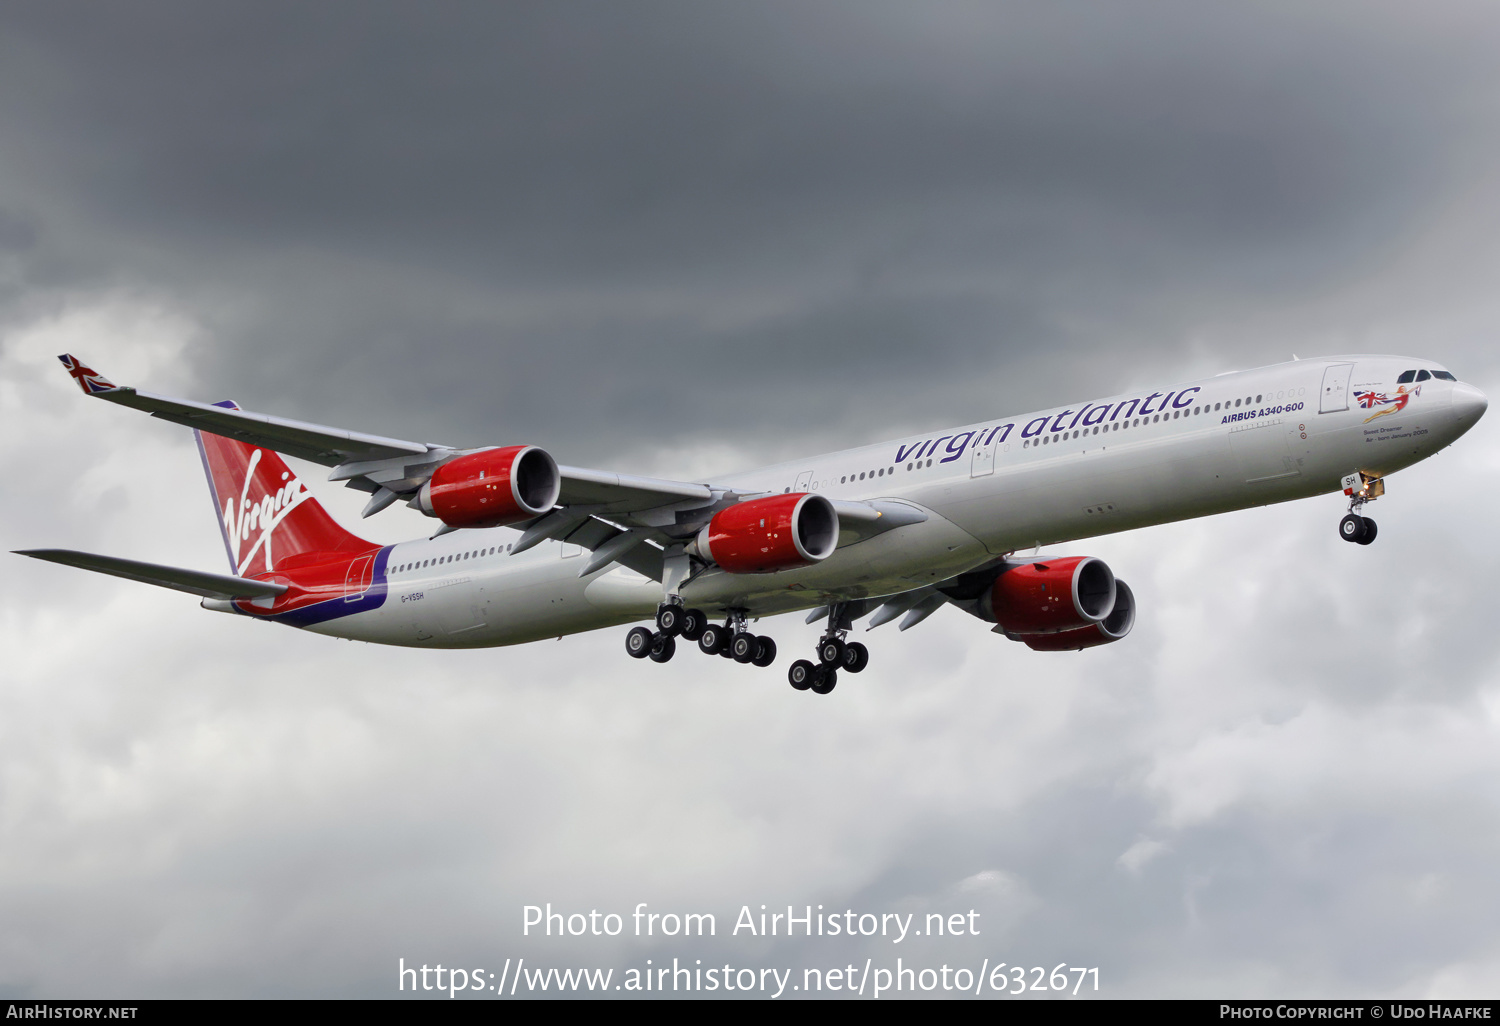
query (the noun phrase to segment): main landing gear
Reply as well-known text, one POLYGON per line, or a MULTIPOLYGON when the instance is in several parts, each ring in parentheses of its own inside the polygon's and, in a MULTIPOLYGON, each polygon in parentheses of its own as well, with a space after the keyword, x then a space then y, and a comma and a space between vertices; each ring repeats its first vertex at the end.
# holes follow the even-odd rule
POLYGON ((1360 514, 1363 504, 1384 495, 1384 480, 1359 471, 1343 478, 1344 492, 1350 497, 1349 512, 1340 520, 1339 533, 1343 540, 1364 545, 1372 544, 1377 535, 1377 525, 1373 520, 1360 514))
POLYGON ((635 658, 649 658, 660 663, 670 660, 675 653, 677 636, 696 643, 700 651, 709 655, 720 655, 740 663, 764 667, 771 665, 776 658, 777 648, 773 638, 753 635, 746 628, 746 618, 743 611, 731 611, 723 625, 710 623, 704 612, 674 604, 663 604, 658 610, 656 632, 644 627, 634 627, 626 636, 626 653, 635 658))
POLYGON ((797 659, 789 669, 788 678, 793 689, 810 690, 817 694, 828 694, 835 688, 839 669, 851 673, 860 673, 869 663, 869 651, 862 643, 845 641, 851 622, 848 603, 834 603, 829 609, 828 626, 816 649, 817 663, 797 659))

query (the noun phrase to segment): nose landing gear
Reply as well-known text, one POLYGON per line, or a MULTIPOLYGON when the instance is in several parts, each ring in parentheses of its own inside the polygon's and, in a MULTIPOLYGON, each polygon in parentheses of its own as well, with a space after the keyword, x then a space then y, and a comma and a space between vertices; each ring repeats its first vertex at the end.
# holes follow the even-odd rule
POLYGON ((1344 493, 1350 497, 1349 512, 1340 520, 1339 533, 1343 540, 1364 545, 1372 544, 1377 535, 1377 526, 1374 520, 1359 514, 1364 504, 1383 495, 1385 490, 1383 479, 1360 471, 1345 477, 1342 481, 1344 493))

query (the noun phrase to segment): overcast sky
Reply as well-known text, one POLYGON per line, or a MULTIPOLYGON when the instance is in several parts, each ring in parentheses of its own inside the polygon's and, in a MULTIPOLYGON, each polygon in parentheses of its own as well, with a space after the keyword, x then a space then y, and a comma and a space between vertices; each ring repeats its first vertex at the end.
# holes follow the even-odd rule
MULTIPOLYGON (((54 358, 74 350, 117 382, 367 431, 459 445, 540 443, 566 463, 686 477, 1299 356, 1352 352, 1416 353, 1500 393, 1500 9, 1487 3, 783 3, 13 4, 0 8, 0 460, 3 549, 59 545, 218 571, 223 553, 189 432, 80 396, 54 358)), ((1134 586, 1142 613, 1127 641, 1080 655, 1033 654, 950 608, 907 633, 871 633, 872 667, 824 699, 790 690, 783 666, 817 637, 797 616, 762 622, 783 653, 770 672, 684 654, 665 667, 625 658, 623 628, 512 649, 429 654, 341 642, 200 611, 192 598, 7 556, 0 614, 0 988, 4 996, 389 996, 406 964, 642 967, 646 958, 755 966, 1097 965, 1104 996, 1491 996, 1500 991, 1500 645, 1493 624, 1500 425, 1493 415, 1451 449, 1391 479, 1372 548, 1339 542, 1337 495, 1082 543, 1134 586), (742 904, 877 912, 980 911, 981 938, 764 942, 726 936, 742 904), (522 938, 522 906, 550 902, 560 910, 715 912, 712 942, 522 938)), ((428 523, 396 508, 359 527, 380 542, 417 535, 428 523)), ((329 508, 352 524, 360 499, 329 487, 329 508)))

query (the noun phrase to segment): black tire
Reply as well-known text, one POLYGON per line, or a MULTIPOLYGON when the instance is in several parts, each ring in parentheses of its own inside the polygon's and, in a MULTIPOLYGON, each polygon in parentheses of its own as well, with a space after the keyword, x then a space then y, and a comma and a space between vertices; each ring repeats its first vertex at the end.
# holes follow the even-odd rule
POLYGON ((825 666, 818 668, 815 679, 810 686, 811 690, 816 694, 825 695, 833 691, 837 682, 837 670, 832 667, 825 666))
POLYGON ((809 661, 802 658, 792 663, 788 672, 788 680, 793 688, 799 690, 808 690, 817 673, 817 668, 809 661))
POLYGON ((658 629, 663 635, 674 636, 681 632, 685 620, 683 607, 670 604, 666 604, 659 607, 656 619, 658 629))
POLYGON ((838 638, 826 638, 819 642, 817 650, 818 660, 822 665, 836 667, 843 663, 846 650, 846 644, 838 638))
POLYGON ((766 637, 758 637, 757 642, 757 648, 755 656, 752 661, 755 666, 764 668, 769 666, 774 662, 777 652, 777 646, 773 639, 766 637))
POLYGON ((1366 526, 1366 519, 1355 514, 1351 513, 1341 519, 1339 526, 1340 537, 1345 541, 1359 543, 1368 532, 1366 526))
POLYGON ((644 658, 650 654, 654 645, 655 635, 648 627, 635 627, 627 634, 626 643, 627 654, 634 658, 644 658))
POLYGON ((658 663, 667 663, 675 653, 675 638, 669 635, 658 634, 659 640, 648 655, 651 660, 658 663))
POLYGON ((726 647, 729 636, 729 630, 721 625, 707 624, 700 633, 697 642, 700 649, 704 654, 711 655, 719 654, 726 647))
POLYGON ((741 632, 734 635, 730 642, 730 654, 737 663, 748 664, 752 662, 757 652, 757 637, 747 632, 741 632))
POLYGON ((858 673, 868 666, 869 654, 867 647, 858 642, 847 643, 842 668, 849 673, 858 673))
POLYGON ((1378 531, 1376 523, 1372 519, 1361 517, 1365 528, 1365 533, 1357 542, 1362 545, 1370 545, 1376 538, 1378 531))
POLYGON ((708 624, 708 618, 701 609, 686 609, 683 615, 680 636, 689 641, 697 642, 708 624))

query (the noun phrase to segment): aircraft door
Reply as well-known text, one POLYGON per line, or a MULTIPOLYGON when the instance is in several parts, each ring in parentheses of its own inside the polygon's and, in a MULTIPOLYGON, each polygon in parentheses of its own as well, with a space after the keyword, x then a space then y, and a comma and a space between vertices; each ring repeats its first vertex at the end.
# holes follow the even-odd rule
POLYGON ((1320 401, 1319 414, 1348 410, 1348 390, 1353 367, 1352 362, 1330 365, 1324 372, 1320 401))
POLYGON ((1247 482, 1258 482, 1300 474, 1300 468, 1292 454, 1288 437, 1284 427, 1279 421, 1264 420, 1241 423, 1231 428, 1229 435, 1230 447, 1247 482))
POLYGON ((441 594, 437 608, 440 624, 445 634, 451 636, 479 630, 487 626, 485 597, 483 587, 471 578, 463 578, 447 589, 441 594))
POLYGON ((351 561, 346 576, 344 602, 354 602, 359 600, 371 585, 373 576, 373 557, 367 556, 351 561))
POLYGON ((796 492, 805 492, 810 490, 813 473, 812 469, 800 473, 796 479, 793 489, 796 492))
POLYGON ((975 448, 972 455, 971 472, 971 479, 994 474, 995 462, 997 444, 992 439, 989 444, 975 448))

